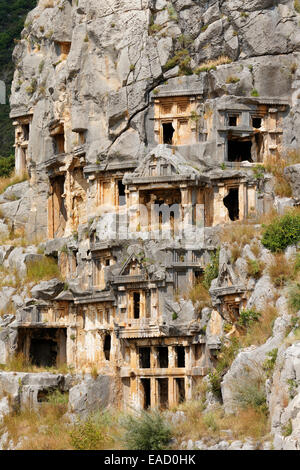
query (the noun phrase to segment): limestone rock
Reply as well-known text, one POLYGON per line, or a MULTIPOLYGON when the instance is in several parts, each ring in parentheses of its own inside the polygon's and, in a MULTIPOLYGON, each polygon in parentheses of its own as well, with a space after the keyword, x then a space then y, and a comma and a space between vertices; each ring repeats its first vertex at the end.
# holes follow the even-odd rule
POLYGON ((38 284, 31 289, 31 293, 33 297, 33 298, 37 299, 46 300, 51 300, 58 296, 63 290, 64 288, 64 283, 57 279, 53 279, 49 281, 43 281, 38 284))
POLYGON ((106 407, 108 404, 113 402, 113 379, 107 376, 100 375, 97 378, 87 377, 79 384, 71 388, 69 394, 69 410, 71 413, 75 413, 85 418, 89 414, 106 407))

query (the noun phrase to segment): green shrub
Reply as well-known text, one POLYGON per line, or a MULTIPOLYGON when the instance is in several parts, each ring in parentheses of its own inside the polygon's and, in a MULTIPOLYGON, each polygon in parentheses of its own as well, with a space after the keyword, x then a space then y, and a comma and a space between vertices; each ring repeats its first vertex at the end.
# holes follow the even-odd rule
POLYGON ((43 280, 47 280, 53 278, 60 278, 60 272, 57 263, 55 259, 50 257, 44 256, 42 260, 32 261, 27 264, 27 275, 26 282, 38 282, 43 280))
POLYGON ((295 262, 294 268, 296 273, 299 272, 300 268, 300 253, 297 253, 296 257, 295 262))
POLYGON ((296 283, 291 286, 288 293, 288 302, 289 306, 293 312, 297 313, 300 309, 300 284, 298 283, 296 283))
POLYGON ((252 325, 256 322, 258 322, 261 316, 261 313, 258 312, 254 309, 244 309, 246 310, 241 310, 240 315, 238 322, 239 325, 244 327, 247 328, 252 325))
POLYGON ((265 414, 268 411, 266 399, 265 382, 265 378, 261 371, 254 369, 250 369, 246 375, 242 378, 237 379, 234 388, 234 401, 242 408, 253 408, 259 411, 263 411, 265 414))
POLYGON ((285 437, 287 437, 291 435, 293 431, 292 421, 290 419, 289 421, 286 425, 282 427, 282 435, 285 437))
POLYGON ((249 276, 254 278, 257 279, 261 277, 265 265, 262 261, 258 260, 252 260, 248 258, 247 261, 247 273, 249 276))
POLYGON ((207 265, 204 271, 204 277, 203 284, 205 288, 209 290, 213 279, 217 278, 219 273, 219 258, 220 248, 218 248, 216 252, 217 253, 212 254, 211 257, 211 263, 207 265))
POLYGON ((286 381, 289 386, 289 393, 290 399, 294 399, 297 394, 298 385, 296 380, 294 379, 287 379, 287 381, 286 381))
POLYGON ((168 70, 173 68, 178 65, 179 67, 179 74, 182 75, 190 75, 193 73, 191 67, 191 58, 187 49, 182 49, 177 51, 176 51, 175 55, 167 61, 167 62, 164 67, 164 71, 168 71, 168 70))
POLYGON ((275 364, 277 359, 278 352, 278 348, 276 348, 267 353, 267 358, 264 362, 263 365, 263 369, 266 373, 267 377, 269 377, 271 376, 274 369, 275 364))
POLYGON ((10 157, 0 157, 0 177, 9 177, 14 169, 15 165, 15 158, 12 154, 10 157))
POLYGON ((300 241, 300 213, 289 212, 282 216, 276 217, 275 220, 268 225, 263 225, 264 233, 263 231, 262 244, 272 252, 279 252, 285 250, 288 246, 296 244, 300 241))
POLYGON ((106 418, 104 414, 101 415, 97 414, 98 415, 91 416, 85 421, 78 421, 70 432, 70 436, 71 444, 75 450, 100 450, 108 439, 107 438, 105 429, 106 425, 106 418))
POLYGON ((218 400, 222 399, 221 387, 222 377, 223 377, 221 373, 217 371, 213 371, 208 374, 209 384, 209 389, 218 400))
POLYGON ((143 411, 134 416, 130 415, 125 418, 122 424, 126 431, 123 438, 125 446, 128 450, 164 450, 170 441, 172 434, 171 428, 158 411, 146 412, 148 411, 143 411))
POLYGON ((48 394, 46 402, 49 403, 53 405, 64 405, 68 404, 69 398, 69 394, 56 389, 52 393, 48 394))
POLYGON ((203 417, 203 421, 206 427, 213 432, 215 432, 219 429, 215 416, 212 412, 207 412, 203 417))
POLYGON ((240 348, 240 343, 238 338, 232 338, 228 344, 223 344, 217 359, 217 363, 214 371, 211 371, 208 376, 209 380, 209 390, 213 393, 216 398, 220 399, 222 398, 221 389, 221 383, 224 375, 228 371, 238 352, 240 348))

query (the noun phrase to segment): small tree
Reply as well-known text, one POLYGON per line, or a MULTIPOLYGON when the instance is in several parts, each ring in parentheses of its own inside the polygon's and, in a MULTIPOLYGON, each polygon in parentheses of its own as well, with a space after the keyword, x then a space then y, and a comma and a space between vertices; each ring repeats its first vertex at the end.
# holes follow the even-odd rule
POLYGON ((300 213, 291 211, 284 215, 280 217, 276 217, 274 221, 268 225, 263 225, 264 230, 262 240, 262 244, 268 249, 272 252, 279 252, 285 250, 288 246, 296 244, 300 241, 300 213))
POLYGON ((164 450, 168 444, 172 436, 172 432, 169 425, 158 411, 152 411, 150 412, 142 411, 135 416, 130 415, 124 419, 122 424, 126 431, 123 439, 125 445, 128 450, 164 450))

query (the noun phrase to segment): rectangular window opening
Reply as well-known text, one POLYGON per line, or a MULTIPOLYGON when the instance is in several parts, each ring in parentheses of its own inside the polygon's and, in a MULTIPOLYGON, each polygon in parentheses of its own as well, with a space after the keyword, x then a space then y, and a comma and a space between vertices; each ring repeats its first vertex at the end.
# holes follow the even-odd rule
POLYGON ((158 357, 158 367, 161 368, 168 368, 169 363, 168 354, 168 347, 159 347, 158 349, 157 347, 158 357))
POLYGON ((150 347, 140 347, 139 350, 139 367, 144 369, 145 368, 150 368, 150 347))
POLYGON ((167 409, 169 404, 168 382, 168 378, 160 378, 162 379, 157 379, 158 387, 158 395, 159 407, 162 409, 167 409))
POLYGON ((139 319, 140 317, 140 293, 134 292, 133 297, 133 305, 134 315, 134 319, 139 319))
POLYGON ((176 346, 175 350, 176 352, 176 367, 181 368, 181 367, 185 367, 185 350, 184 346, 176 346))
POLYGON ((143 409, 147 409, 150 408, 151 400, 151 383, 149 378, 142 378, 141 381, 143 393, 143 409))

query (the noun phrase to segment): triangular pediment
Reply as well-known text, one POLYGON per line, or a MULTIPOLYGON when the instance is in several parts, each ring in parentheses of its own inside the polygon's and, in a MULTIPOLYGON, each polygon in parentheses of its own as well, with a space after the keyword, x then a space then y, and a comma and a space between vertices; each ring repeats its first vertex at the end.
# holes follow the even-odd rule
POLYGON ((230 264, 224 263, 221 268, 219 272, 219 274, 217 282, 217 287, 220 288, 220 287, 225 288, 233 286, 237 284, 237 278, 230 264))
POLYGON ((135 275, 139 275, 143 274, 143 268, 141 264, 138 260, 135 254, 132 254, 127 260, 124 264, 119 274, 121 276, 135 275))
POLYGON ((132 180, 139 178, 164 177, 168 178, 168 177, 177 175, 184 176, 199 175, 199 171, 194 168, 178 151, 168 147, 169 146, 160 144, 144 157, 140 164, 132 174, 125 174, 125 179, 132 180))

